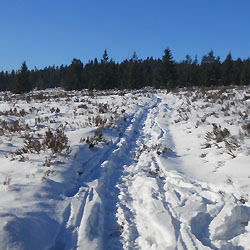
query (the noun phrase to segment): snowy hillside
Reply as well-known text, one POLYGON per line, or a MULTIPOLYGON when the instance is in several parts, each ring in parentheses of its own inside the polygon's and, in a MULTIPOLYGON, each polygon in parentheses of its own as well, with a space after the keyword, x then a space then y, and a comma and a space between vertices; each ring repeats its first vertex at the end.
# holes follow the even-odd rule
POLYGON ((0 108, 0 249, 22 250, 99 249, 184 249, 250 249, 250 162, 250 87, 179 90, 169 93, 165 91, 148 89, 138 91, 74 92, 66 92, 60 89, 31 92, 25 95, 13 95, 9 93, 1 93, 0 108))

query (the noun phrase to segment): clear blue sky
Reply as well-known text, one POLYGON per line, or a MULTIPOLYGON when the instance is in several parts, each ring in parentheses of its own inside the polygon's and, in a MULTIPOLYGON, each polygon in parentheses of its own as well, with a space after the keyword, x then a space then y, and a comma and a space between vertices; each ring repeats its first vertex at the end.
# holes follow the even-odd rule
POLYGON ((213 49, 216 56, 220 56, 223 61, 230 50, 234 59, 240 57, 244 59, 250 57, 250 0, 111 0, 0 0, 0 70, 20 69, 21 64, 25 59, 29 68, 43 68, 50 65, 59 66, 65 64, 69 65, 74 57, 82 60, 84 64, 96 57, 101 58, 105 47, 108 51, 108 55, 118 62, 131 57, 135 50, 139 58, 153 57, 158 58, 162 57, 164 48, 169 47, 176 61, 180 61, 185 58, 186 54, 190 54, 193 59, 196 54, 199 58, 213 49))

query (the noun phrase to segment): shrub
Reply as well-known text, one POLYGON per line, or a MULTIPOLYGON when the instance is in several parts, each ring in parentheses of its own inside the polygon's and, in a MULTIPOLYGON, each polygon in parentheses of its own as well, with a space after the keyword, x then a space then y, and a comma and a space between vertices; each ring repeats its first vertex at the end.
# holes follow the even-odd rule
POLYGON ((218 143, 224 141, 225 139, 226 138, 230 136, 230 133, 228 129, 227 128, 221 129, 221 126, 217 126, 216 124, 213 124, 213 130, 212 132, 208 132, 206 133, 205 138, 207 141, 211 141, 213 140, 217 142, 218 143))
POLYGON ((243 131, 244 131, 246 136, 250 136, 250 122, 245 124, 242 126, 243 131))
POLYGON ((6 121, 2 121, 1 123, 2 127, 1 131, 2 130, 1 134, 4 134, 4 130, 11 133, 19 132, 20 133, 21 131, 25 131, 25 130, 27 131, 31 129, 29 128, 28 124, 21 124, 19 120, 15 120, 15 121, 8 122, 6 121))
POLYGON ((55 132, 53 133, 49 127, 47 132, 46 130, 44 141, 43 139, 43 141, 42 144, 44 148, 50 148, 53 154, 62 153, 63 149, 68 154, 69 152, 68 139, 63 130, 58 128, 57 128, 55 132))
POLYGON ((4 185, 8 186, 8 184, 9 186, 12 178, 10 176, 6 176, 4 181, 3 184, 4 185))
POLYGON ((107 143, 106 139, 104 137, 102 132, 102 128, 97 128, 95 131, 94 136, 92 137, 87 137, 87 138, 82 141, 84 141, 88 144, 90 149, 97 145, 101 143, 107 143))

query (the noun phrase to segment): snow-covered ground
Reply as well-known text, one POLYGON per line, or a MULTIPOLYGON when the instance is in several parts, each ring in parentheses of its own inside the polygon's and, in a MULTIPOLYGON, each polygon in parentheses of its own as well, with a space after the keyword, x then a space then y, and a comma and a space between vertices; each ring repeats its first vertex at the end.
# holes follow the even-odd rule
POLYGON ((60 89, 41 91, 35 91, 25 95, 13 95, 2 92, 0 104, 0 249, 51 250, 68 249, 184 249, 250 249, 250 203, 249 199, 250 185, 250 87, 232 88, 179 90, 171 93, 150 89, 131 92, 123 91, 89 92, 66 92, 60 89))

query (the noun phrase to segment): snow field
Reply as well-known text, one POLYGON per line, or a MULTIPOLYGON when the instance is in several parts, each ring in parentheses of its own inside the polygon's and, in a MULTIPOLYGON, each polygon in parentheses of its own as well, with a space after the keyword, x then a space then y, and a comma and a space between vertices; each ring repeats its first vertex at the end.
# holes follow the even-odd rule
POLYGON ((164 91, 110 92, 65 92, 61 90, 52 90, 32 93, 27 97, 3 95, 0 105, 2 129, 0 155, 1 164, 0 179, 2 183, 0 190, 1 207, 0 212, 0 249, 185 249, 248 249, 250 236, 249 226, 250 212, 248 197, 250 188, 249 179, 250 174, 248 164, 250 144, 247 124, 249 124, 249 87, 242 88, 214 89, 204 91, 197 89, 168 93, 164 91), (61 129, 68 138, 60 152, 55 153, 53 148, 45 146, 38 152, 28 150, 17 154, 18 150, 24 148, 27 132, 42 143, 49 128, 56 136, 56 129, 61 129), (17 119, 20 126, 11 127, 17 119), (8 121, 7 125, 2 122, 8 121))

